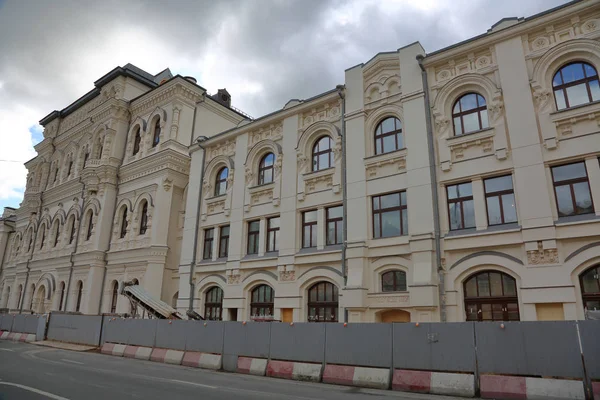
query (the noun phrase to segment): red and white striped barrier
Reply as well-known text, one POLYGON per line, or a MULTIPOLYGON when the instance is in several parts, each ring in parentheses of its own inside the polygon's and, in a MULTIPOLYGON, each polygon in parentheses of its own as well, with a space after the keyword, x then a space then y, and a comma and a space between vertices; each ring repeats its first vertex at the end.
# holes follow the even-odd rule
POLYGON ((325 368, 323 374, 323 382, 336 384, 383 389, 388 389, 390 381, 390 370, 386 368, 374 368, 334 365, 328 364, 325 368))
POLYGON ((35 334, 31 334, 14 332, 3 331, 0 336, 0 339, 4 340, 8 340, 24 342, 32 342, 36 341, 36 336, 35 334))
POLYGON ((237 366, 237 372, 241 373, 261 376, 265 376, 267 364, 267 359, 256 358, 242 357, 238 357, 237 366))
POLYGON ((267 367, 266 376, 304 381, 319 382, 321 378, 322 365, 320 364, 285 361, 281 361, 269 360, 267 367))
POLYGON ((593 397, 596 399, 600 399, 600 382, 592 382, 592 387, 593 397))
POLYGON ((140 346, 127 345, 123 354, 123 356, 127 358, 131 358, 143 360, 149 360, 152 352, 152 348, 140 346))
POLYGON ((181 365, 182 360, 185 352, 181 351, 168 349, 154 348, 151 353, 150 360, 153 361, 166 363, 170 364, 181 365))
POLYGON ((0 340, 1 339, 3 340, 8 338, 9 332, 7 331, 2 331, 0 336, 0 340))
POLYGON ((466 397, 474 397, 475 393, 475 378, 473 374, 445 373, 426 371, 406 370, 396 369, 393 374, 392 385, 392 390, 437 394, 450 395, 466 397))
POLYGON ((536 378, 495 375, 482 375, 480 378, 480 390, 482 398, 506 398, 529 399, 545 399, 549 398, 556 399, 582 400, 586 398, 582 381, 536 378))
POLYGON ((106 343, 102 346, 101 351, 101 353, 104 354, 116 356, 120 356, 119 357, 123 356, 125 349, 128 346, 121 344, 110 343, 106 343))
POLYGON ((217 354, 204 353, 198 352, 185 352, 181 365, 198 368, 217 370, 221 369, 222 361, 222 356, 217 354))

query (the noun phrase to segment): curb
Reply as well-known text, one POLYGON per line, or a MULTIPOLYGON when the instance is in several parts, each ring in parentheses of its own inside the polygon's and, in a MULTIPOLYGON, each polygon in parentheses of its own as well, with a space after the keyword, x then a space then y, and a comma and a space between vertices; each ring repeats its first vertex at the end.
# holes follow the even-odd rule
POLYGON ((151 353, 150 358, 151 361, 160 362, 177 365, 181 365, 184 353, 183 351, 173 350, 170 349, 154 348, 151 353))
POLYGON ((480 378, 480 389, 482 398, 494 398, 498 397, 503 398, 526 399, 543 399, 547 398, 558 399, 574 399, 581 400, 585 399, 585 394, 583 381, 522 377, 495 375, 482 375, 480 378))
POLYGON ((267 365, 266 376, 286 379, 290 379, 302 381, 319 382, 321 379, 321 374, 322 364, 282 361, 270 360, 267 365))
POLYGON ((255 375, 260 376, 265 376, 267 365, 267 359, 256 358, 242 357, 238 357, 237 364, 237 372, 240 373, 255 375))
POLYGON ((220 370, 222 365, 222 356, 217 354, 213 354, 197 352, 185 352, 181 364, 182 365, 190 367, 201 368, 215 370, 220 370))
POLYGON ((392 388, 394 390, 423 393, 450 395, 466 397, 475 397, 475 378, 473 374, 445 373, 427 371, 407 370, 396 369, 393 373, 392 388))
POLYGON ((351 386, 355 386, 379 389, 388 389, 390 383, 389 368, 373 368, 335 365, 327 364, 323 373, 323 382, 351 386))
POLYGON ((34 334, 22 333, 14 332, 2 331, 1 336, 0 334, 0 339, 4 340, 8 340, 24 342, 35 342, 36 340, 36 335, 34 334))

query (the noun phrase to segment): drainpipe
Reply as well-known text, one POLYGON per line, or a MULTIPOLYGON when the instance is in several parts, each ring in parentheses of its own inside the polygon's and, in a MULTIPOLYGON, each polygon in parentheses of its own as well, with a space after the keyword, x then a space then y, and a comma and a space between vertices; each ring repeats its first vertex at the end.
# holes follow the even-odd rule
MULTIPOLYGON (((79 237, 81 232, 82 221, 84 217, 83 214, 84 200, 85 188, 85 184, 82 180, 80 174, 79 181, 82 185, 81 198, 80 210, 80 214, 77 231, 75 238, 75 244, 74 249, 70 255, 70 268, 66 291, 67 296, 65 300, 64 309, 63 311, 67 311, 70 295, 70 289, 71 283, 74 267, 74 255, 77 250, 79 237)), ((83 173, 83 169, 81 172, 83 173)))
POLYGON ((431 113, 427 73, 423 65, 424 55, 417 55, 416 59, 421 69, 423 89, 424 91, 424 102, 426 118, 426 127, 427 131, 430 175, 432 193, 434 220, 435 248, 437 269, 439 284, 439 290, 440 318, 441 322, 446 322, 446 306, 445 283, 445 272, 442 266, 441 255, 441 244, 439 204, 436 166, 435 157, 434 140, 431 120, 432 118, 431 113))
MULTIPOLYGON (((342 142, 342 161, 341 159, 342 167, 342 178, 341 176, 342 184, 343 219, 343 231, 341 256, 342 272, 344 283, 344 288, 347 284, 347 269, 346 262, 347 240, 347 186, 346 141, 345 109, 345 85, 337 85, 336 88, 342 101, 341 114, 341 132, 340 134, 342 142)), ((348 318, 348 310, 344 308, 344 322, 347 322, 348 318)))
MULTIPOLYGON (((203 160, 201 168, 201 172, 196 213, 196 219, 194 227, 194 237, 192 253, 192 259, 190 264, 189 279, 190 290, 189 297, 188 316, 194 313, 194 300, 195 286, 193 278, 194 278, 194 272, 197 256, 198 234, 198 230, 200 222, 201 203, 205 168, 205 148, 200 144, 209 138, 205 136, 199 136, 196 140, 196 144, 203 150, 203 160)), ((190 147, 194 142, 194 133, 196 120, 197 108, 198 104, 204 102, 206 97, 206 91, 202 95, 202 100, 196 103, 194 110, 190 147)))

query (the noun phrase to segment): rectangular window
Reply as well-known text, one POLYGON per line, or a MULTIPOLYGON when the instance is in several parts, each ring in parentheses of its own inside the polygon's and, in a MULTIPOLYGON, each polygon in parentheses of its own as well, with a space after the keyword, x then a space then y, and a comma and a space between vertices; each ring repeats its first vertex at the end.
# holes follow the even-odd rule
POLYGON ((248 239, 247 254, 258 254, 259 246, 260 225, 260 221, 252 221, 248 223, 248 239))
POLYGON ((267 220, 267 252, 274 252, 279 250, 279 239, 280 221, 280 217, 272 217, 267 220))
POLYGON ((373 196, 372 201, 373 223, 373 238, 381 238, 399 236, 408 234, 407 201, 405 191, 377 196, 373 196))
POLYGON ((230 226, 223 226, 220 228, 219 249, 219 253, 218 257, 223 258, 228 257, 229 236, 230 232, 230 226))
POLYGON ((302 227, 303 231, 302 238, 302 247, 305 248, 317 247, 317 210, 312 211, 307 211, 302 214, 302 227))
POLYGON ((569 216, 582 214, 593 213, 594 209, 588 180, 586 167, 584 162, 580 162, 561 166, 552 167, 552 175, 559 217, 569 216))
POLYGON ((337 206, 335 207, 331 207, 326 209, 327 235, 327 239, 326 244, 331 245, 342 244, 343 224, 343 206, 337 206))
POLYGON ((204 229, 204 238, 203 255, 203 259, 206 260, 212 259, 212 251, 214 236, 214 228, 204 229))
POLYGON ((449 214, 450 230, 456 230, 476 227, 475 225, 474 205, 471 182, 447 186, 446 188, 449 214))
POLYGON ((512 176, 508 175, 484 180, 484 184, 488 218, 488 226, 518 222, 517 221, 516 207, 513 187, 512 176))

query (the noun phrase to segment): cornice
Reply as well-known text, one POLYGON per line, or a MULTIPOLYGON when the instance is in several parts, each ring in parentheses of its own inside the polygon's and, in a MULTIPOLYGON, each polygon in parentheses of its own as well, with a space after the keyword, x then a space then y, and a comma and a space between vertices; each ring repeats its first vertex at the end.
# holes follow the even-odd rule
POLYGON ((191 85, 188 86, 183 79, 176 79, 132 101, 131 106, 131 113, 133 117, 141 116, 148 111, 157 106, 175 99, 188 103, 192 106, 202 98, 202 94, 203 92, 196 87, 191 85))
POLYGON ((42 192, 43 196, 43 205, 50 204, 61 201, 61 200, 66 201, 70 200, 75 197, 77 197, 81 194, 82 185, 78 179, 74 179, 67 182, 46 190, 42 192))
POLYGON ((190 157, 180 153, 172 149, 165 149, 144 158, 135 161, 120 168, 119 175, 119 184, 127 183, 133 180, 147 176, 163 170, 170 170, 185 175, 189 175, 190 161, 190 157))

